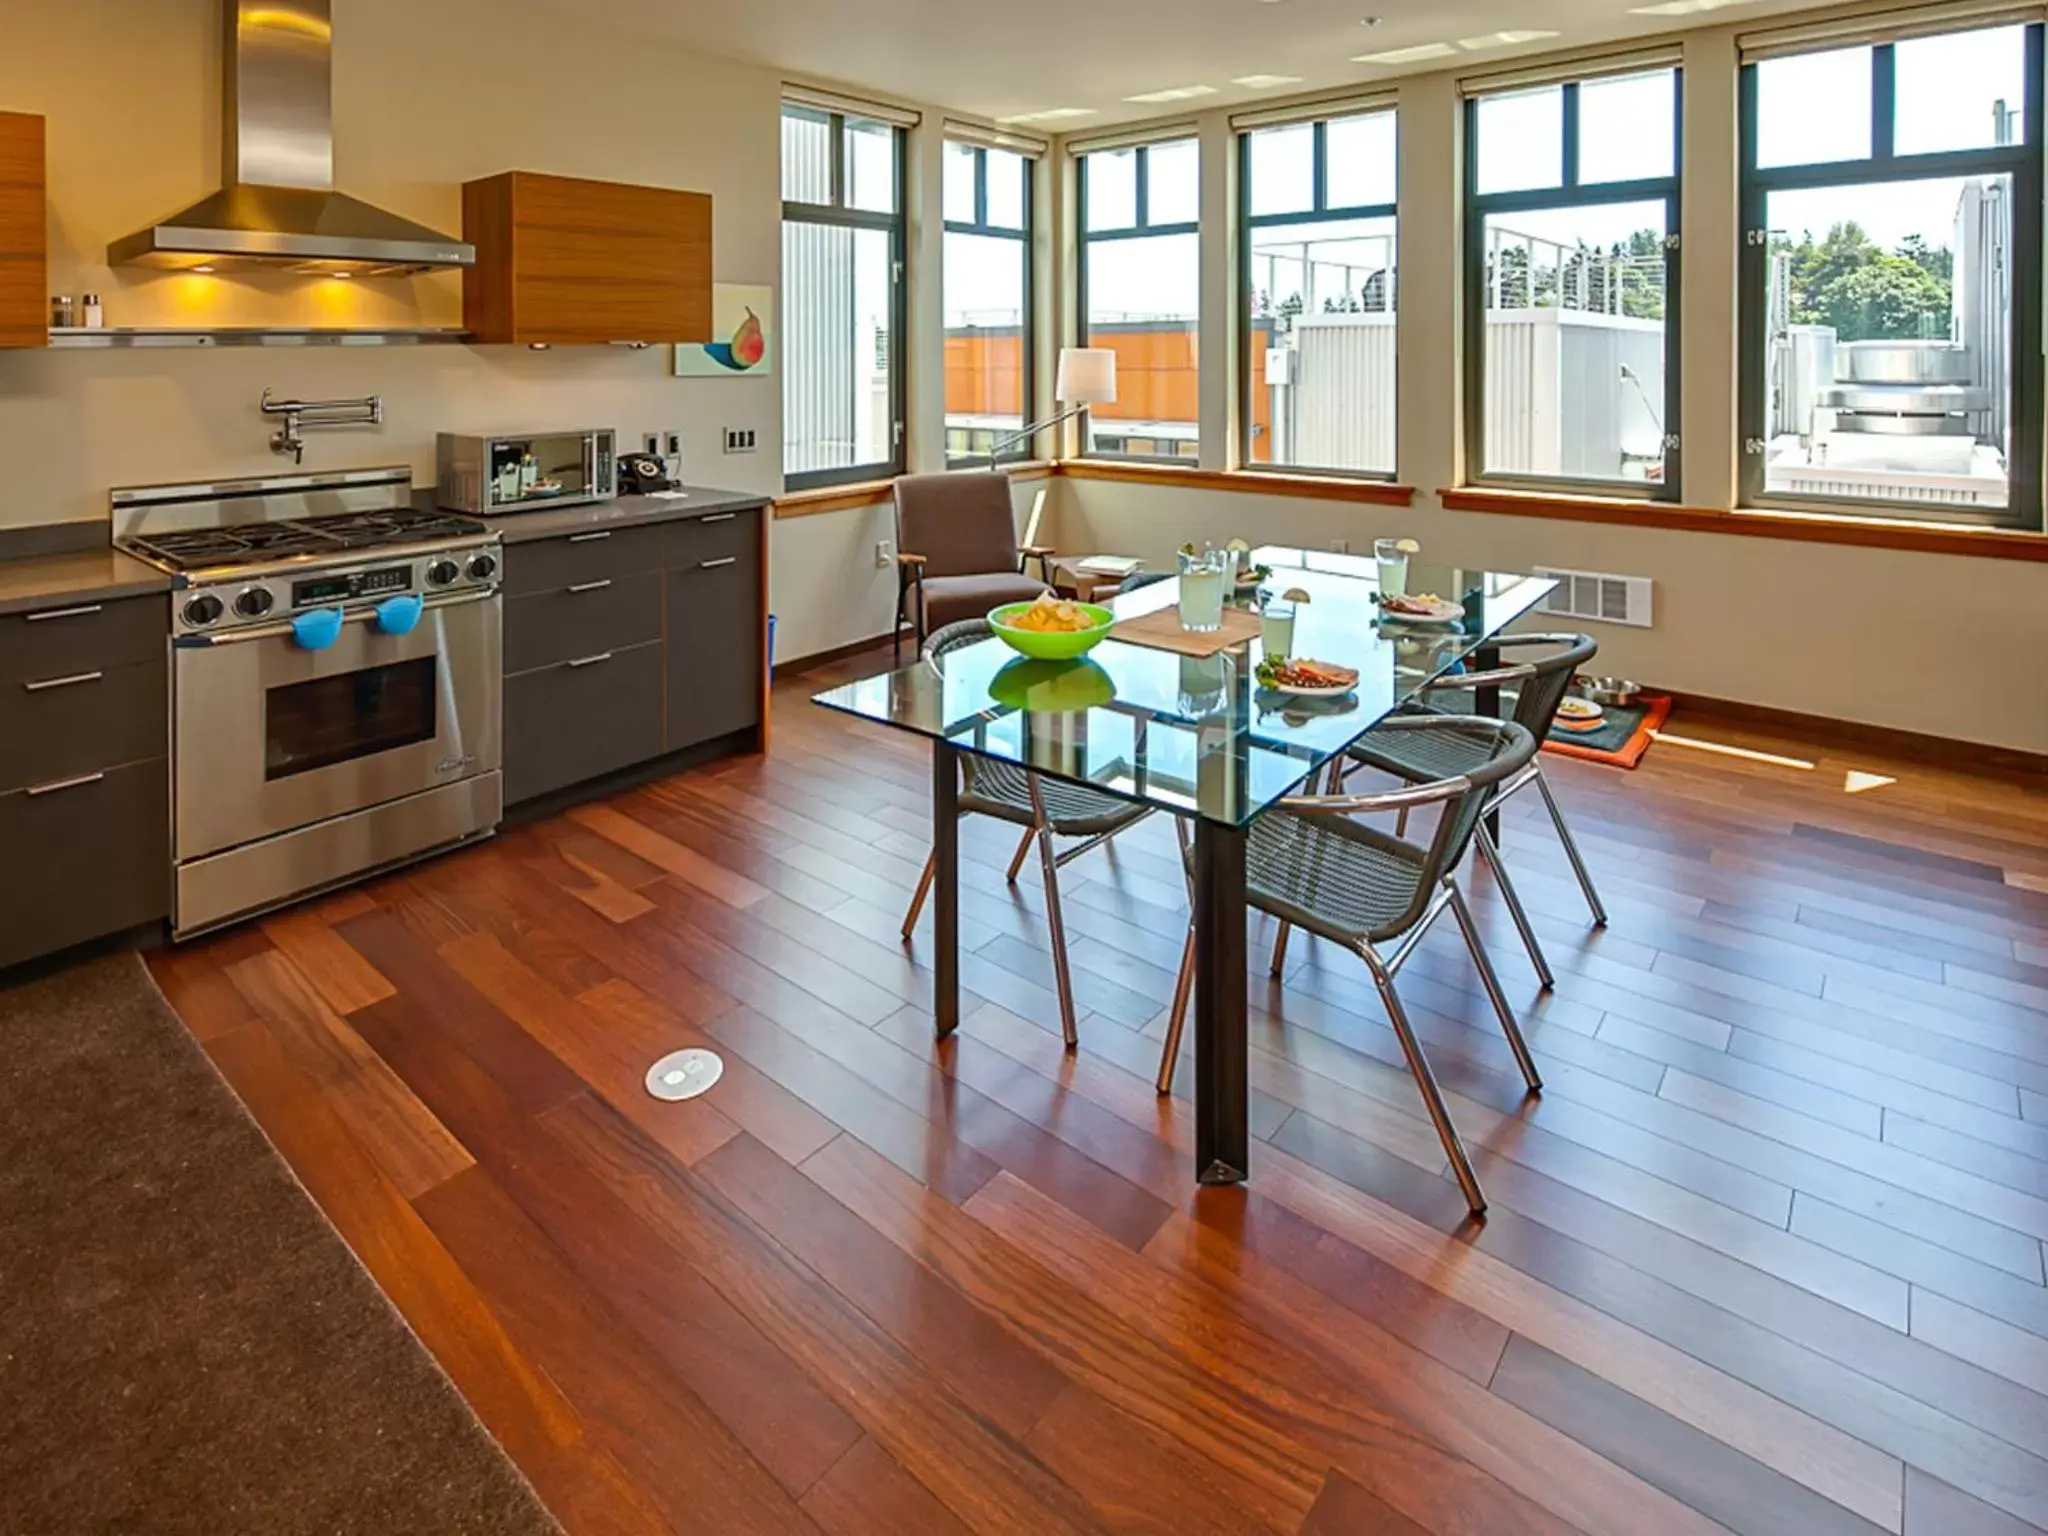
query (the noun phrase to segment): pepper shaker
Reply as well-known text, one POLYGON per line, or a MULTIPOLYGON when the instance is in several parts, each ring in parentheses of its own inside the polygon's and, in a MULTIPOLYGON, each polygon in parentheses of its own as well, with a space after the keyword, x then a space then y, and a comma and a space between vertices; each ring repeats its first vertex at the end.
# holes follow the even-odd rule
POLYGON ((52 297, 51 322, 52 328, 70 328, 75 324, 73 298, 69 295, 56 295, 52 297))

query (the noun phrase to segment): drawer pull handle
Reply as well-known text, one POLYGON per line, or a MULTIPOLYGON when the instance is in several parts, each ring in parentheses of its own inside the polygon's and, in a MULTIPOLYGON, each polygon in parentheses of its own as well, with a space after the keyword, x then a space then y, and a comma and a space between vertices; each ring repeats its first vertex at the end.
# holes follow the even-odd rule
POLYGON ((709 570, 737 564, 738 557, 727 557, 700 562, 700 569, 709 570))
POLYGON ((698 519, 700 524, 710 524, 733 520, 738 514, 729 512, 721 514, 712 514, 703 516, 698 519))
POLYGON ((577 584, 573 584, 566 588, 567 593, 578 594, 601 590, 608 588, 613 584, 612 579, 607 578, 577 584))
POLYGON ((104 675, 100 670, 84 673, 25 683, 23 688, 31 694, 68 686, 100 681, 104 675))
POLYGON ((36 622, 91 615, 103 611, 103 604, 95 603, 61 609, 30 613, 26 615, 27 622, 36 622))
POLYGON ((106 777, 104 770, 29 787, 25 793, 30 797, 36 797, 69 789, 81 787, 99 782, 106 777))
POLYGON ((585 667, 613 660, 613 653, 606 652, 582 658, 569 660, 566 665, 572 669, 585 667))
POLYGON ((611 535, 611 530, 596 530, 569 535, 566 542, 575 543, 609 539, 611 535))

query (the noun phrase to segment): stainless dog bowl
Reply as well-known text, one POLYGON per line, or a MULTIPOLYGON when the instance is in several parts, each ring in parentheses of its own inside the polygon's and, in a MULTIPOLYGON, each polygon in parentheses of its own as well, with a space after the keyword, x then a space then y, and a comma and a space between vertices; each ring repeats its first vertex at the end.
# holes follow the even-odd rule
POLYGON ((1580 676, 1576 681, 1581 695, 1604 707, 1624 707, 1634 704, 1642 691, 1640 685, 1631 680, 1621 678, 1580 676))

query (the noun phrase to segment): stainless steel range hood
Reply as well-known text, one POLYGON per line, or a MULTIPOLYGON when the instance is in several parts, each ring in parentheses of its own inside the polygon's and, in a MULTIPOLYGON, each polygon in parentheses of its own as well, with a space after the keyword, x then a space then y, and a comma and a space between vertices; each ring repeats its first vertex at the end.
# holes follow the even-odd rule
POLYGON ((474 264, 474 247, 334 190, 331 117, 331 28, 329 0, 224 0, 223 190, 108 247, 109 264, 211 270, 262 265, 312 273, 395 274, 474 264))

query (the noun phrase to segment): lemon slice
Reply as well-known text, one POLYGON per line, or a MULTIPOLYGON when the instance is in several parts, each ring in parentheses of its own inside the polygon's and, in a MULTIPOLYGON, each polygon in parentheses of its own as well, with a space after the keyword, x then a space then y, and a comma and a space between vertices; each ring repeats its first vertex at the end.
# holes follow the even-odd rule
POLYGON ((1310 602, 1312 598, 1310 592, 1298 587, 1293 587, 1288 589, 1282 594, 1283 600, 1297 604, 1310 602))
POLYGON ((1421 545, 1413 539, 1404 538, 1397 541, 1395 546, 1397 550, 1406 555, 1413 556, 1421 553, 1421 545))

